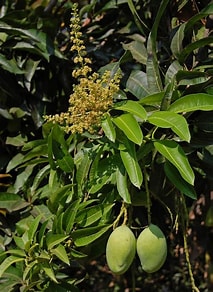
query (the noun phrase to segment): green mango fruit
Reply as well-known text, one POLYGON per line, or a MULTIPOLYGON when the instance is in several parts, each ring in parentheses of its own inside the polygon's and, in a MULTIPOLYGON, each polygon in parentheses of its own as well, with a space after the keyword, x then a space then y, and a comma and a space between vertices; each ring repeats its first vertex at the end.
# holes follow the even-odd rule
POLYGON ((139 257, 141 264, 143 270, 148 273, 152 273, 158 271, 163 265, 166 259, 167 255, 167 244, 166 239, 163 233, 159 227, 153 224, 151 224, 143 230, 140 234, 137 240, 137 253, 139 257))
POLYGON ((126 272, 130 266, 131 265, 136 253, 136 239, 133 233, 130 228, 125 225, 120 225, 122 226, 117 227, 110 235, 107 242, 106 249, 106 258, 108 266, 113 273, 119 275, 120 275, 126 272))

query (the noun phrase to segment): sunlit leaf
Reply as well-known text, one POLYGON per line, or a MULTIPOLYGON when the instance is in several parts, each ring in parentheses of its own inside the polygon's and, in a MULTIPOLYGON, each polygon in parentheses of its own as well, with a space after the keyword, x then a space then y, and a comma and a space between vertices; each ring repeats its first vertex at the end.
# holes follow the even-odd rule
POLYGON ((0 279, 4 273, 9 267, 15 263, 22 261, 26 260, 25 259, 24 257, 19 257, 11 255, 12 256, 7 257, 0 265, 0 279))
POLYGON ((115 142, 116 134, 115 129, 110 116, 109 114, 105 114, 104 118, 102 119, 101 124, 103 130, 106 136, 110 141, 115 142))
POLYGON ((51 233, 47 233, 46 238, 46 242, 48 250, 50 250, 54 247, 62 242, 68 238, 69 237, 63 234, 54 234, 50 232, 51 233))
POLYGON ((53 282, 58 283, 57 278, 56 280, 55 274, 50 264, 46 261, 42 263, 42 268, 46 274, 53 282))
POLYGON ((190 141, 190 134, 188 126, 186 119, 182 116, 176 113, 165 111, 157 111, 159 112, 154 112, 149 118, 149 122, 159 127, 165 128, 169 128, 182 139, 188 142, 190 141))
POLYGON ((139 145, 141 145, 143 139, 143 135, 140 127, 138 123, 132 114, 128 113, 129 114, 123 114, 115 118, 113 118, 113 121, 116 126, 121 129, 128 138, 130 140, 135 143, 139 145))
POLYGON ((198 110, 207 111, 213 110, 213 100, 212 95, 203 93, 196 93, 194 94, 190 94, 182 97, 173 102, 168 109, 169 111, 178 113, 185 112, 189 112, 198 110))
POLYGON ((125 111, 131 113, 136 116, 140 118, 142 120, 146 120, 147 116, 147 113, 142 105, 136 101, 128 100, 117 104, 115 107, 116 110, 120 110, 125 111))
POLYGON ((65 247, 61 244, 59 244, 56 248, 52 249, 51 248, 51 253, 57 256, 60 260, 68 265, 69 265, 69 260, 65 247))
POLYGON ((127 184, 127 177, 126 173, 125 168, 120 166, 117 170, 116 175, 116 177, 117 189, 120 196, 124 201, 125 202, 129 204, 131 203, 131 196, 128 189, 127 184))
POLYGON ((143 177, 141 169, 137 160, 134 145, 129 149, 125 149, 120 151, 121 158, 129 177, 132 184, 137 187, 140 188, 143 181, 143 177))
POLYGON ((188 183, 192 185, 194 184, 194 180, 195 178, 194 173, 190 165, 186 155, 180 145, 174 141, 170 140, 159 140, 154 142, 154 145, 158 152, 159 152, 174 165, 179 172, 183 179, 185 179, 188 183))

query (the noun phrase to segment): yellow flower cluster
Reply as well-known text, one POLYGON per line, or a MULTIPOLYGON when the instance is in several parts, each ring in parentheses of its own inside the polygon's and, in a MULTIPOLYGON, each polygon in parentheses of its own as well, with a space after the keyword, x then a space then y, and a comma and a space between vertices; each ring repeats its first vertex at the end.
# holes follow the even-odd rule
POLYGON ((66 132, 79 133, 86 131, 93 134, 100 126, 102 117, 113 104, 113 95, 119 90, 120 74, 115 74, 112 79, 110 71, 106 71, 101 77, 98 73, 92 71, 90 64, 92 63, 90 58, 86 57, 86 49, 83 40, 81 39, 82 35, 80 31, 80 19, 78 13, 77 6, 73 4, 73 10, 70 28, 71 28, 70 39, 72 43, 71 51, 75 52, 74 63, 79 66, 72 73, 73 77, 78 80, 78 84, 73 86, 73 92, 70 96, 69 105, 67 112, 45 117, 46 120, 54 123, 58 123, 63 126, 66 132))

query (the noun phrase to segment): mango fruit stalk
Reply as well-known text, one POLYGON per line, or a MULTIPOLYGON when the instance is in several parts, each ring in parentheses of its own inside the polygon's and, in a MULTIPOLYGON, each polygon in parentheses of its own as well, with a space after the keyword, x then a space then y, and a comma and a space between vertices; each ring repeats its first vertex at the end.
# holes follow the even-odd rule
POLYGON ((129 268, 132 263, 136 253, 136 239, 133 233, 129 227, 125 225, 120 225, 122 226, 117 227, 110 235, 107 242, 106 249, 106 258, 109 269, 115 274, 120 275, 126 272, 129 268))
POLYGON ((166 259, 167 255, 167 244, 166 239, 163 233, 159 227, 153 224, 151 224, 143 230, 140 234, 137 240, 137 245, 136 247, 137 251, 141 264, 143 270, 148 273, 152 273, 158 271, 163 265, 166 259))

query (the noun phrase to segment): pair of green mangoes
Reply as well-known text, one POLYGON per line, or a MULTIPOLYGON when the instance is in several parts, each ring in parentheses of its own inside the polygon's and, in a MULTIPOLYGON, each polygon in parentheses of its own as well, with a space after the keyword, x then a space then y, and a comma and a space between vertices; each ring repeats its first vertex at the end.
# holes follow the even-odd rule
POLYGON ((132 263, 136 253, 136 250, 139 257, 141 263, 142 269, 148 273, 152 273, 160 269, 164 263, 166 259, 167 255, 167 243, 164 235, 160 228, 153 224, 151 224, 143 230, 140 234, 137 240, 129 227, 125 225, 121 225, 114 230, 109 237, 106 247, 106 257, 107 263, 111 271, 116 274, 120 275, 126 272, 129 268, 132 263))

